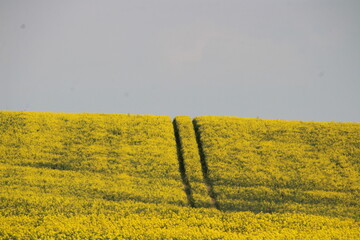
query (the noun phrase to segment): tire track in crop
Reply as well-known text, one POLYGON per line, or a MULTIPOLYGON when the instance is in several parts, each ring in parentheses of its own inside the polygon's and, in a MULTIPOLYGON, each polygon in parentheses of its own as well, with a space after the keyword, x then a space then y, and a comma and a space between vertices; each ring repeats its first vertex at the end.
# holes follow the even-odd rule
POLYGON ((205 154, 204 152, 199 129, 199 125, 195 118, 194 120, 193 118, 193 124, 199 151, 200 158, 202 170, 203 174, 204 182, 207 188, 209 197, 211 198, 211 202, 214 208, 220 210, 220 206, 217 200, 217 195, 214 189, 213 184, 209 176, 208 170, 208 166, 206 160, 205 154))
POLYGON ((194 199, 192 195, 191 185, 187 176, 185 166, 184 157, 182 151, 181 141, 180 138, 179 131, 176 120, 174 118, 173 123, 175 136, 177 148, 177 152, 179 165, 179 171, 181 176, 182 182, 184 186, 184 190, 186 194, 188 203, 190 207, 195 207, 195 203, 194 199))

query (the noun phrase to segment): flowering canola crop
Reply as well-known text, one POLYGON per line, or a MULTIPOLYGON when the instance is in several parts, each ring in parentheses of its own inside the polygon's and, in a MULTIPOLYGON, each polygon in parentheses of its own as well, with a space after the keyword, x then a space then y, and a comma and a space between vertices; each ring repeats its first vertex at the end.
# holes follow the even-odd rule
POLYGON ((358 200, 360 195, 360 123, 326 123, 272 120, 250 119, 231 117, 196 117, 195 121, 199 129, 203 150, 208 165, 210 177, 214 183, 214 188, 221 206, 225 210, 237 211, 270 212, 302 212, 320 215, 349 217, 359 219, 360 215, 360 205, 358 200))
POLYGON ((264 123, 258 120, 201 117, 196 119, 207 166, 222 207, 221 211, 211 208, 203 178, 194 130, 189 117, 176 117, 186 172, 191 185, 196 208, 188 207, 179 169, 178 157, 173 125, 170 118, 165 116, 109 114, 79 114, 16 112, 0 111, 0 239, 335 239, 360 239, 359 206, 356 200, 359 196, 359 124, 336 124, 284 122, 269 122, 268 129, 264 130, 264 123), (276 146, 266 145, 266 141, 271 141, 276 146), (306 127, 300 131, 296 124, 306 127))

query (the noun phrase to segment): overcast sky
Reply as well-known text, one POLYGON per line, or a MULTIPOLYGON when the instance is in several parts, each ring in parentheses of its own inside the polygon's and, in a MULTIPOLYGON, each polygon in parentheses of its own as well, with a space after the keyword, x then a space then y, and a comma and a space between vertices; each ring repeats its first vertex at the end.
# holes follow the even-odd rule
POLYGON ((58 0, 0 0, 0 110, 63 112, 93 112, 168 115, 173 117, 177 115, 188 115, 192 116, 211 115, 314 121, 360 121, 360 1, 340 0, 336 1, 298 0, 291 1, 271 0, 258 1, 224 0, 211 1, 189 0, 126 0, 97 0, 58 0))

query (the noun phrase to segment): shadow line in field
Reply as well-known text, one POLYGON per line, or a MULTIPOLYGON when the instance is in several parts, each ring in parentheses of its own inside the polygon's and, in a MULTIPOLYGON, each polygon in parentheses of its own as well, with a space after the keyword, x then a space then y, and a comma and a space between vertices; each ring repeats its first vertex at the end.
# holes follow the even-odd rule
POLYGON ((220 210, 220 206, 218 201, 217 200, 217 195, 214 189, 213 184, 208 172, 208 166, 206 160, 205 154, 203 149, 199 128, 199 126, 196 120, 197 119, 193 119, 193 124, 197 143, 200 157, 200 159, 202 170, 204 182, 206 186, 208 191, 208 195, 210 196, 212 204, 216 209, 220 210))
POLYGON ((179 131, 176 119, 174 119, 173 122, 174 131, 176 143, 178 160, 179 166, 179 170, 184 188, 185 194, 186 192, 187 199, 189 206, 194 207, 195 207, 195 201, 192 195, 191 185, 187 176, 185 167, 185 163, 182 150, 182 146, 180 138, 179 131))

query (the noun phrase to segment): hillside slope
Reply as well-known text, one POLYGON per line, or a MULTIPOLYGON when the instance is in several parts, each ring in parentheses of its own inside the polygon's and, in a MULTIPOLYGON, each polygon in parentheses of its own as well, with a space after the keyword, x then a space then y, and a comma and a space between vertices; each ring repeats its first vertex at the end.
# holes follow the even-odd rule
POLYGON ((352 217, 359 220, 360 214, 360 204, 358 200, 360 196, 360 123, 322 123, 291 121, 249 119, 230 117, 197 117, 194 121, 198 131, 205 157, 209 170, 209 176, 212 180, 222 209, 234 211, 275 212, 301 212, 319 215, 352 217))
POLYGON ((189 117, 177 117, 172 124, 170 117, 142 115, 42 113, 0 111, 0 239, 216 239, 356 239, 360 238, 359 205, 356 200, 359 196, 359 134, 360 124, 308 123, 233 118, 203 117, 195 118, 194 125, 189 117), (218 202, 220 210, 214 208, 214 196, 218 202), (189 193, 196 207, 190 207, 189 193))

